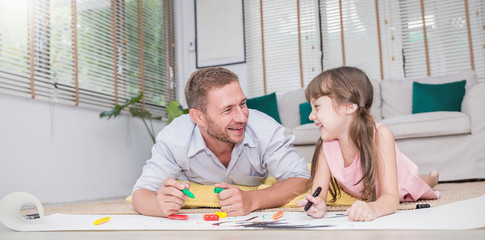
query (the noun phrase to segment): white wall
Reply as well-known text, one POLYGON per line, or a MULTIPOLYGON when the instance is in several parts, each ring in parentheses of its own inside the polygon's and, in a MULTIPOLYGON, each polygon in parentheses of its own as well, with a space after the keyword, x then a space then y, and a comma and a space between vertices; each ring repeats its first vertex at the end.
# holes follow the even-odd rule
MULTIPOLYGON (((195 46, 195 41, 196 37, 195 30, 195 12, 194 1, 185 0, 183 1, 175 1, 175 12, 176 36, 177 67, 178 71, 178 92, 177 90, 179 101, 185 106, 184 90, 185 84, 192 73, 197 70, 196 65, 196 55, 195 48, 190 46, 195 46)), ((237 64, 222 66, 234 72, 239 78, 242 89, 246 94, 247 84, 247 73, 246 75, 247 64, 243 63, 241 64, 237 64)))
MULTIPOLYGON (((141 120, 126 115, 113 119, 108 120, 99 118, 99 111, 79 107, 56 104, 52 109, 48 102, 29 99, 0 94, 0 198, 11 192, 24 191, 37 196, 42 203, 56 203, 100 199, 125 196, 129 195, 136 180, 140 174, 143 165, 149 157, 152 144, 151 140, 141 120)), ((160 130, 163 122, 156 122, 156 129, 160 130)))

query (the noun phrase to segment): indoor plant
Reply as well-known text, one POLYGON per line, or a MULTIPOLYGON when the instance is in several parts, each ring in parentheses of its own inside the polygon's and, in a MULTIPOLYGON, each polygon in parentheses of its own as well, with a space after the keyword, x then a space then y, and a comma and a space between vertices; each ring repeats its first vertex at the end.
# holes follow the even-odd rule
MULTIPOLYGON (((131 98, 121 105, 116 105, 110 110, 100 113, 100 118, 106 117, 109 119, 112 117, 116 117, 127 107, 129 107, 129 111, 133 117, 137 117, 141 118, 154 144, 155 142, 155 133, 153 127, 152 120, 160 120, 163 118, 160 116, 153 116, 150 112, 145 109, 142 109, 137 103, 143 98, 143 93, 141 93, 137 96, 131 98), (149 125, 147 122, 148 119, 149 125)), ((167 120, 167 125, 171 123, 175 118, 184 114, 188 113, 188 109, 184 109, 178 101, 172 99, 169 103, 166 109, 168 117, 167 120)))

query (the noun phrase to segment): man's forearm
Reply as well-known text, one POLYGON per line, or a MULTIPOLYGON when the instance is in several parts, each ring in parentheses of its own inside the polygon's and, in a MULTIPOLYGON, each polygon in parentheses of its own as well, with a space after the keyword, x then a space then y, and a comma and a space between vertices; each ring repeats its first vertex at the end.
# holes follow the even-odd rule
POLYGON ((157 196, 156 192, 151 191, 146 189, 138 189, 133 193, 132 200, 132 204, 135 210, 139 213, 143 215, 151 216, 155 216, 159 217, 164 215, 163 214, 158 205, 157 196))
POLYGON ((254 191, 251 192, 252 196, 251 197, 252 205, 253 210, 278 207, 284 205, 290 201, 304 192, 308 179, 295 177, 293 178, 289 178, 280 182, 274 184, 266 189, 254 191))

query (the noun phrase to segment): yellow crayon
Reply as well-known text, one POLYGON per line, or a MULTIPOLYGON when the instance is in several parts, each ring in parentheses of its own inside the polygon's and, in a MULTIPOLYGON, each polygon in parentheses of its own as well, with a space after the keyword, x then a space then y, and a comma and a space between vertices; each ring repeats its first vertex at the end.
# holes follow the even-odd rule
POLYGON ((225 212, 216 212, 214 213, 220 217, 218 218, 226 218, 227 217, 227 213, 225 212))
POLYGON ((109 217, 105 217, 94 221, 94 225, 99 225, 107 222, 110 221, 110 217, 108 216, 109 217))

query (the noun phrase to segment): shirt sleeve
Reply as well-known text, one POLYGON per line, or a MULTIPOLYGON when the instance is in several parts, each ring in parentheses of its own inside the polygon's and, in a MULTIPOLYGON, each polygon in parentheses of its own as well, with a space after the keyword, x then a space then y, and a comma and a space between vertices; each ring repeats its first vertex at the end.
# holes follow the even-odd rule
POLYGON ((149 159, 144 167, 141 175, 137 181, 133 189, 133 192, 141 188, 146 189, 153 191, 157 191, 165 180, 169 177, 175 179, 180 176, 181 168, 176 161, 175 157, 166 142, 162 138, 157 138, 157 142, 152 149, 152 155, 151 159, 149 159))

